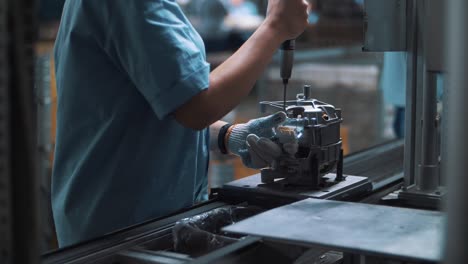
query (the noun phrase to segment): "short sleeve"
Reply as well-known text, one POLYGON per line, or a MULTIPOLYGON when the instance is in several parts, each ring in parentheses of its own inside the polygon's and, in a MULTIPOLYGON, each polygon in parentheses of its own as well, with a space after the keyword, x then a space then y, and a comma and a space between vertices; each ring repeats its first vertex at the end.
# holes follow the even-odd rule
POLYGON ((209 86, 209 74, 210 68, 207 62, 202 39, 191 25, 175 1, 163 0, 141 0, 135 1, 117 0, 115 1, 107 1, 109 6, 109 25, 104 29, 107 36, 104 42, 104 47, 116 60, 119 65, 126 73, 151 106, 157 116, 162 120, 191 98, 209 86))

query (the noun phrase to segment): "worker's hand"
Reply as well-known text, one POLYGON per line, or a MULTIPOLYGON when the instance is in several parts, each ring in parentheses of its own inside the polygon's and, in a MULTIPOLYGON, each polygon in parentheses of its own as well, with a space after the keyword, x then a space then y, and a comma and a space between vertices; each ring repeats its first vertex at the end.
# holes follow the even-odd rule
POLYGON ((303 32, 308 24, 308 17, 309 5, 307 0, 269 0, 268 4, 267 15, 265 22, 270 24, 275 30, 278 34, 281 37, 285 40, 295 39, 303 32))
POLYGON ((264 137, 259 137, 254 134, 247 135, 246 145, 247 149, 241 149, 238 153, 242 160, 243 164, 247 167, 256 169, 263 168, 270 166, 276 158, 277 159, 282 154, 282 150, 280 146, 269 139, 264 137))
POLYGON ((266 142, 275 134, 273 129, 280 125, 285 121, 287 116, 284 112, 278 112, 278 113, 265 117, 251 120, 247 123, 234 125, 231 129, 229 133, 227 133, 227 148, 230 152, 239 156, 243 159, 245 165, 250 167, 255 166, 250 162, 252 157, 248 157, 252 151, 259 152, 257 146, 261 147, 265 147, 273 151, 276 156, 276 147, 278 147, 280 154, 282 149, 279 146, 273 147, 272 145, 266 142), (252 134, 261 139, 259 142, 254 142, 252 137, 250 146, 247 137, 252 134))

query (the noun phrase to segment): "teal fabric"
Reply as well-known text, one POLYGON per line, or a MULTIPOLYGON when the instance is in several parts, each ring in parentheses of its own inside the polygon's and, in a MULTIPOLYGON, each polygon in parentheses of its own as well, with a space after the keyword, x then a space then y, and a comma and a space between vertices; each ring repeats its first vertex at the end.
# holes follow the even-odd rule
POLYGON ((384 102, 396 106, 401 107, 405 106, 406 90, 406 81, 407 77, 406 64, 406 52, 385 52, 384 57, 383 69, 382 70, 381 85, 383 93, 384 102))
MULTIPOLYGON (((384 102, 398 107, 405 107, 407 79, 407 52, 384 52, 384 62, 382 72, 381 85, 383 92, 384 102)), ((442 100, 444 83, 444 74, 437 74, 437 94, 438 100, 442 100)))
POLYGON ((96 237, 147 220, 165 215, 207 198, 208 130, 196 131, 181 126, 171 114, 176 109, 195 95, 209 86, 209 70, 202 40, 188 21, 175 1, 167 0, 67 0, 65 6, 55 50, 58 101, 56 146, 52 185, 52 198, 53 212, 60 246, 65 246, 96 237))

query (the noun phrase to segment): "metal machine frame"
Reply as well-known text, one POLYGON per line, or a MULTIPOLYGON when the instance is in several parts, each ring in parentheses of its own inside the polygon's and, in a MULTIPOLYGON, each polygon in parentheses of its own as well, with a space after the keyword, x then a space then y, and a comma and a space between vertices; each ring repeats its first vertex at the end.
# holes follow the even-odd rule
POLYGON ((468 1, 464 0, 451 0, 447 2, 447 21, 448 35, 447 33, 446 44, 448 60, 447 61, 449 75, 448 86, 448 91, 445 95, 443 103, 447 106, 444 115, 444 128, 445 132, 442 143, 442 150, 444 161, 442 168, 443 175, 446 175, 449 189, 448 197, 446 205, 448 212, 446 256, 445 263, 465 263, 468 258, 468 252, 465 247, 468 243, 467 229, 468 213, 468 192, 465 190, 468 183, 467 171, 468 143, 466 136, 468 129, 468 122, 466 113, 468 97, 467 89, 468 85, 468 57, 466 52, 468 44, 468 34, 466 26, 468 23, 467 12, 468 14, 468 1))
POLYGON ((441 162, 440 141, 440 117, 437 112, 437 74, 444 72, 442 43, 444 38, 444 29, 443 25, 444 11, 443 1, 437 0, 418 0, 407 2, 407 13, 410 18, 407 36, 408 69, 406 107, 410 111, 406 112, 406 125, 405 180, 405 189, 399 194, 399 198, 420 206, 426 206, 434 208, 439 207, 445 194, 445 190, 440 173, 441 162))
POLYGON ((441 177, 440 170, 443 159, 440 145, 441 117, 437 112, 437 75, 445 72, 443 62, 444 16, 444 5, 442 0, 366 0, 366 30, 365 51, 407 51, 407 75, 405 133, 405 186, 397 195, 400 200, 420 207, 438 208, 446 192, 441 177), (387 8, 380 8, 385 4, 387 8))
POLYGON ((36 111, 34 107, 33 89, 34 85, 34 45, 36 38, 36 25, 35 0, 9 0, 0 2, 0 143, 0 263, 37 263, 39 254, 38 231, 38 181, 36 175, 36 153, 37 149, 36 140, 36 111))

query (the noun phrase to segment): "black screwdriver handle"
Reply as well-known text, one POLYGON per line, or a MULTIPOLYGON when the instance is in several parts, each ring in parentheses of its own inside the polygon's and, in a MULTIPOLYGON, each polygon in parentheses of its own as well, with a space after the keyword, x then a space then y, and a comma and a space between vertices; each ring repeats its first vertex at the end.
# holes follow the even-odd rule
POLYGON ((287 82, 291 77, 293 64, 294 60, 295 40, 288 40, 283 43, 282 44, 280 50, 281 50, 280 59, 280 75, 283 80, 283 82, 287 82))

